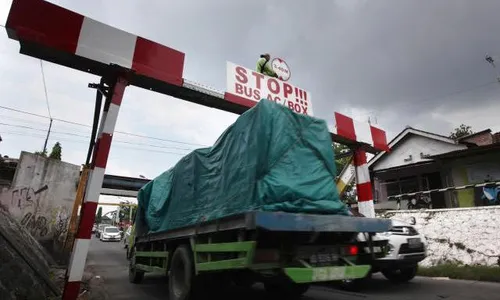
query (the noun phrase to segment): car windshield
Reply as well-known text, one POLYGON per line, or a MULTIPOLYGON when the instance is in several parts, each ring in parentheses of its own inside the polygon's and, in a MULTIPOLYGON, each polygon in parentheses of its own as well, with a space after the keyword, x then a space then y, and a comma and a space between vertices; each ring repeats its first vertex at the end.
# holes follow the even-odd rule
POLYGON ((118 228, 112 227, 107 227, 109 228, 105 228, 104 231, 108 233, 115 233, 119 232, 118 228))

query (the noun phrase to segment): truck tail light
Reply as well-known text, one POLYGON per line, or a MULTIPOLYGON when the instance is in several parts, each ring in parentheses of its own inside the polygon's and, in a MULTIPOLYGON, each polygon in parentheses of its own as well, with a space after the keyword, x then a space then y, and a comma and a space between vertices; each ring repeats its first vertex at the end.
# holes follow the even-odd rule
POLYGON ((343 255, 353 256, 357 256, 359 252, 359 249, 357 245, 349 245, 345 247, 343 253, 345 254, 343 255))

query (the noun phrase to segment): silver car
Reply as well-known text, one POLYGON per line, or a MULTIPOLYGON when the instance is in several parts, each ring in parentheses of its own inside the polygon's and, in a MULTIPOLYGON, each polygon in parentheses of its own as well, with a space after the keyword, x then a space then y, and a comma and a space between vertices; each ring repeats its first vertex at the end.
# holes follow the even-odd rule
POLYGON ((100 241, 121 241, 121 234, 120 229, 114 226, 108 226, 106 227, 105 227, 100 235, 100 241))

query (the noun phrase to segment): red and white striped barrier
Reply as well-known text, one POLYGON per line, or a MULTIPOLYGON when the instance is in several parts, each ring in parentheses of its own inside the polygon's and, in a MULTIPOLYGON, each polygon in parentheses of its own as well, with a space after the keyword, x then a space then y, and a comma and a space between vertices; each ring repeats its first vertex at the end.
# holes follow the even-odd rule
POLYGON ((175 85, 182 86, 185 54, 179 51, 127 32, 118 29, 45 1, 39 0, 13 0, 11 8, 6 24, 7 31, 10 38, 22 41, 26 41, 58 51, 71 54, 107 65, 116 64, 122 67, 134 70, 137 75, 141 75, 175 85))
POLYGON ((334 117, 335 126, 331 129, 333 133, 352 141, 363 143, 367 144, 380 151, 389 151, 389 147, 387 142, 386 135, 385 131, 374 126, 366 122, 360 122, 342 114, 335 112, 334 117))
POLYGON ((356 186, 357 190, 358 206, 359 212, 368 217, 374 218, 375 216, 373 197, 372 186, 369 173, 367 162, 366 152, 362 149, 358 149, 354 151, 353 161, 355 166, 356 180, 356 186))
POLYGON ((77 299, 84 270, 91 239, 91 233, 95 218, 101 188, 103 183, 106 167, 116 123, 125 88, 129 84, 124 78, 119 78, 113 88, 112 95, 109 107, 105 107, 101 122, 97 141, 95 145, 89 178, 80 215, 80 221, 66 275, 67 280, 62 297, 63 300, 72 300, 77 299))

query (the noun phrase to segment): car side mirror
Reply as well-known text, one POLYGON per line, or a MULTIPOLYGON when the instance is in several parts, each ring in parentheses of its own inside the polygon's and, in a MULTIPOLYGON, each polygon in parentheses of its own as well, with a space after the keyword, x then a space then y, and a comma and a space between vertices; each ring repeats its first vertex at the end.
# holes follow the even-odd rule
POLYGON ((411 225, 415 225, 416 224, 416 220, 415 217, 411 217, 410 219, 410 223, 411 225))

